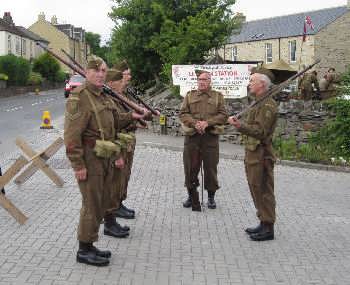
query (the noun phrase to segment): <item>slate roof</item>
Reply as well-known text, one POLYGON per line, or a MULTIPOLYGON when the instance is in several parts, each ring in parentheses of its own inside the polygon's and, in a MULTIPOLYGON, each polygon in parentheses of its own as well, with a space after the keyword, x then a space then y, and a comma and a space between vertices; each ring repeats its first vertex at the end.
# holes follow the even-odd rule
POLYGON ((6 31, 12 34, 19 35, 17 36, 27 37, 23 32, 16 28, 16 26, 8 24, 6 21, 1 18, 0 19, 0 31, 6 31))
POLYGON ((26 35, 26 37, 36 41, 40 41, 43 42, 48 43, 50 42, 36 34, 29 30, 21 26, 16 26, 16 28, 20 30, 20 31, 26 35))
POLYGON ((305 12, 301 13, 282 16, 258 20, 243 23, 240 33, 232 35, 226 43, 236 43, 265 40, 269 39, 290 37, 303 35, 303 30, 305 18, 306 16, 310 16, 314 26, 314 32, 308 26, 306 35, 317 34, 321 29, 333 22, 350 10, 345 6, 341 6, 339 7, 329 8, 325 9, 305 12))

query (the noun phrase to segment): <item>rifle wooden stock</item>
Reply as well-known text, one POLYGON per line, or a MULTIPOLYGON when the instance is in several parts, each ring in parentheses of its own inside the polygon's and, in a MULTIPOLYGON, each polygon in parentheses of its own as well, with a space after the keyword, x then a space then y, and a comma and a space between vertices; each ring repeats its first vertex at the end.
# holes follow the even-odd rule
POLYGON ((160 115, 154 109, 141 99, 137 93, 137 89, 136 91, 135 88, 129 87, 127 87, 126 92, 127 92, 140 104, 141 104, 154 115, 156 116, 160 115))
POLYGON ((252 103, 246 108, 234 116, 238 119, 242 117, 242 115, 255 106, 266 100, 268 98, 277 94, 283 90, 285 88, 293 81, 302 75, 313 67, 321 61, 322 60, 318 59, 312 64, 308 66, 303 70, 296 74, 292 76, 283 82, 271 88, 266 95, 258 99, 252 103))
MULTIPOLYGON (((138 113, 140 114, 144 114, 144 112, 143 108, 119 94, 113 91, 111 88, 104 84, 103 87, 104 92, 105 92, 109 95, 115 98, 126 105, 130 108, 134 110, 138 113)), ((85 72, 79 68, 78 68, 50 50, 45 46, 39 42, 36 42, 37 46, 38 45, 42 48, 61 62, 70 68, 77 73, 86 78, 85 72)))
POLYGON ((74 64, 83 71, 84 71, 84 67, 83 67, 70 55, 63 49, 60 50, 74 63, 74 64))

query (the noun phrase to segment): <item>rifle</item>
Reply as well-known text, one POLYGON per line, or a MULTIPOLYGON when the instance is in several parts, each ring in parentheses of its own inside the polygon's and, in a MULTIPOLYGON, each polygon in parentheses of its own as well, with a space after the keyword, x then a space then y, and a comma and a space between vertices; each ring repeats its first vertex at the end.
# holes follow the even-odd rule
POLYGON ((126 92, 130 94, 138 103, 142 105, 154 115, 157 116, 159 116, 159 112, 158 112, 155 110, 140 98, 138 90, 135 88, 129 86, 128 88, 127 86, 126 92))
POLYGON ((302 75, 313 67, 321 61, 322 60, 318 59, 312 64, 308 66, 303 70, 296 74, 292 76, 278 85, 275 86, 270 89, 267 94, 258 99, 252 103, 246 108, 234 116, 238 119, 242 117, 242 115, 257 105, 261 103, 266 100, 266 99, 275 95, 279 93, 285 88, 290 85, 291 82, 302 75))
POLYGON ((63 49, 60 50, 74 63, 77 67, 81 69, 81 71, 84 71, 84 67, 83 67, 69 54, 63 49))
MULTIPOLYGON (((111 96, 115 99, 116 99, 123 104, 124 104, 129 108, 133 109, 134 110, 138 113, 140 114, 144 114, 144 109, 138 105, 119 94, 115 92, 108 86, 104 84, 103 87, 103 91, 107 94, 111 96)), ((86 78, 85 72, 84 71, 79 69, 75 66, 59 56, 45 46, 39 42, 36 42, 37 46, 38 45, 47 52, 53 56, 61 62, 70 68, 77 73, 86 78)))

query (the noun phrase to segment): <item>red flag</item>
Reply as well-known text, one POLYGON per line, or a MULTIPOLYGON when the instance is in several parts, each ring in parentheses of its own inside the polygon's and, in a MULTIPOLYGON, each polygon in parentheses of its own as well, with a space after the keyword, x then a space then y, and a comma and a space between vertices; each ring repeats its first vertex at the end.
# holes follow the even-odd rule
POLYGON ((304 43, 306 39, 307 27, 308 25, 311 30, 314 30, 314 27, 310 16, 306 16, 305 18, 303 30, 303 41, 304 43))

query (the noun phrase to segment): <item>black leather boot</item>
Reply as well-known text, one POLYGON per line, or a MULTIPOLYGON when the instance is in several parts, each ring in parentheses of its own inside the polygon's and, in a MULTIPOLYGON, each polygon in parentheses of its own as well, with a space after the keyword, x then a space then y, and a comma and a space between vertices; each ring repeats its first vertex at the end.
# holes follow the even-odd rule
POLYGON ((192 211, 199 211, 199 212, 201 211, 201 207, 199 199, 199 194, 197 190, 196 189, 192 189, 191 191, 191 195, 192 203, 191 202, 192 207, 192 211))
POLYGON ((128 236, 130 232, 122 230, 121 226, 116 222, 114 217, 111 215, 109 215, 104 218, 105 222, 104 227, 104 234, 118 238, 124 238, 128 236))
POLYGON ((208 190, 208 201, 207 205, 209 209, 215 209, 216 207, 216 203, 214 199, 215 195, 215 192, 209 192, 208 190))
POLYGON ((186 190, 188 191, 188 196, 186 200, 186 201, 183 202, 183 207, 188 208, 190 208, 192 205, 191 192, 190 190, 186 190))
POLYGON ((250 234, 254 234, 259 232, 262 228, 262 224, 261 222, 255 227, 249 227, 245 229, 245 232, 250 235, 250 234))
POLYGON ((260 241, 273 240, 274 238, 274 225, 275 224, 271 223, 262 222, 262 228, 259 232, 250 235, 250 238, 255 241, 260 241))
POLYGON ((128 232, 130 231, 130 227, 126 225, 122 226, 116 221, 116 226, 123 231, 128 232))
MULTIPOLYGON (((101 251, 92 245, 92 243, 79 242, 79 251, 78 249, 76 260, 77 258, 77 262, 95 266, 107 266, 109 263, 109 259, 105 257, 100 256, 97 254, 101 254, 108 255, 108 251, 101 251)), ((109 250, 109 255, 111 255, 110 251, 109 250)))
POLYGON ((124 209, 123 207, 119 207, 114 213, 115 216, 120 218, 129 219, 134 219, 135 217, 135 213, 130 212, 124 209))
POLYGON ((133 209, 127 208, 121 201, 121 203, 120 207, 129 212, 131 212, 134 216, 135 214, 135 210, 133 209))

